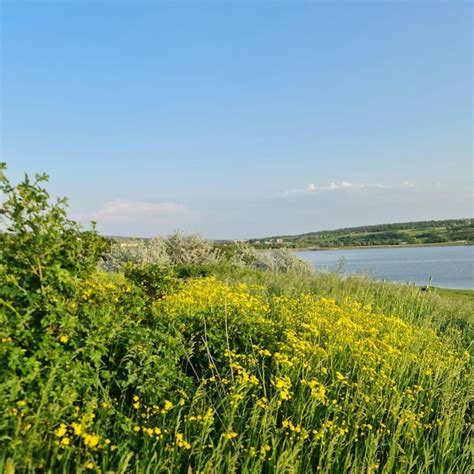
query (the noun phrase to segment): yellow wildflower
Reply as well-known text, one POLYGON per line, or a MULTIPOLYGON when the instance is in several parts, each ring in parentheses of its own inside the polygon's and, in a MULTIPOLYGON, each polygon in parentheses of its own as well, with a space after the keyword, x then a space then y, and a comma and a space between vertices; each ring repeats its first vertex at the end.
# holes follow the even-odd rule
POLYGON ((87 434, 85 434, 83 438, 84 439, 84 443, 86 446, 93 447, 97 446, 98 442, 99 444, 100 437, 95 434, 91 435, 87 434))
POLYGON ((29 423, 28 424, 24 426, 23 431, 23 433, 25 433, 31 429, 32 425, 33 424, 29 423))
POLYGON ((82 425, 78 423, 74 422, 71 425, 74 431, 74 434, 78 436, 81 435, 82 431, 82 425))
POLYGON ((61 423, 59 427, 55 432, 55 435, 58 437, 62 437, 66 434, 67 430, 67 425, 66 425, 63 423, 61 423))
POLYGON ((265 458, 267 452, 271 450, 271 447, 268 445, 262 445, 260 449, 260 456, 261 458, 265 458))
POLYGON ((175 437, 175 441, 177 446, 185 449, 189 449, 191 448, 191 444, 185 440, 184 439, 184 435, 181 433, 176 433, 175 437))

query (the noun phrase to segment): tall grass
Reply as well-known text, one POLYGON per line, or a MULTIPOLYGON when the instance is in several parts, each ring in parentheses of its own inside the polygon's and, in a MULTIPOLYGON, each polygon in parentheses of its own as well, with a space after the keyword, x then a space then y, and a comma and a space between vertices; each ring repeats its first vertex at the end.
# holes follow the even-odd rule
POLYGON ((294 273, 281 274, 269 272, 256 272, 249 269, 231 269, 227 266, 213 267, 220 278, 230 283, 239 282, 256 283, 266 286, 271 293, 294 296, 303 293, 334 298, 338 302, 342 302, 349 298, 357 300, 364 304, 370 304, 387 314, 397 315, 407 321, 430 327, 441 334, 454 331, 454 339, 467 347, 474 338, 474 299, 458 296, 456 292, 444 290, 421 288, 415 285, 394 283, 389 281, 378 281, 367 275, 354 274, 344 278, 339 272, 319 272, 313 275, 294 273))

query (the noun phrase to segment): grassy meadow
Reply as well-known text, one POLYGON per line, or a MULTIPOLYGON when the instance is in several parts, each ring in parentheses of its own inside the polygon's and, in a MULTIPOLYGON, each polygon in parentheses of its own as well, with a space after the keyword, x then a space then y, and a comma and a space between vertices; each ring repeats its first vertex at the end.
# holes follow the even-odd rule
POLYGON ((263 270, 222 255, 211 262, 181 262, 192 253, 177 252, 178 236, 159 243, 168 262, 152 263, 129 262, 108 272, 98 265, 112 250, 94 231, 85 232, 67 218, 63 203, 51 204, 41 176, 13 187, 2 173, 3 215, 9 224, 0 241, 0 472, 216 473, 342 473, 471 473, 470 407, 473 390, 471 363, 473 327, 472 300, 437 290, 423 291, 413 286, 376 282, 364 276, 343 277, 337 273, 312 274, 297 266, 280 266, 278 271, 263 270))

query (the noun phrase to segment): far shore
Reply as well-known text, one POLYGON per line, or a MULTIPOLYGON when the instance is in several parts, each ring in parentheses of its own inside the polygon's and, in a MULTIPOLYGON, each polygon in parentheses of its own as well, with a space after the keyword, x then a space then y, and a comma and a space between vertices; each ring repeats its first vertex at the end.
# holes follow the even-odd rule
MULTIPOLYGON (((342 250, 357 250, 366 249, 389 248, 399 248, 422 247, 434 247, 457 246, 473 246, 474 243, 465 241, 455 241, 453 242, 431 243, 409 244, 399 244, 391 245, 383 244, 379 245, 357 246, 349 246, 327 247, 313 247, 291 248, 290 251, 319 251, 342 250)), ((261 250, 267 250, 266 248, 261 250)))

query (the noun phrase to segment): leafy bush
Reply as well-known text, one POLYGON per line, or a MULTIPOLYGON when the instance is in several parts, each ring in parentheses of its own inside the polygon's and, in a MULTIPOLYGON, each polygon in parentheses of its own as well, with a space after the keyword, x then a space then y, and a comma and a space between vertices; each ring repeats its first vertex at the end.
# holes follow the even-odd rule
POLYGON ((70 300, 78 294, 78 282, 92 274, 100 257, 107 248, 107 241, 98 236, 94 230, 83 233, 77 224, 67 218, 65 209, 66 201, 61 199, 51 205, 47 191, 40 185, 47 180, 47 175, 36 175, 32 182, 27 175, 24 180, 16 186, 11 185, 4 172, 6 164, 0 164, 0 189, 6 198, 0 208, 5 228, 0 237, 0 303, 8 315, 8 322, 20 328, 29 327, 28 348, 38 343, 39 333, 43 333, 46 327, 56 326, 69 311, 70 300))
POLYGON ((213 243, 196 234, 185 235, 180 232, 176 232, 164 239, 157 237, 150 241, 136 240, 124 246, 118 243, 113 246, 111 251, 104 259, 103 268, 109 271, 118 271, 130 264, 141 265, 157 265, 162 266, 168 264, 174 266, 182 277, 187 276, 202 276, 212 274, 212 267, 221 264, 226 264, 240 268, 251 268, 262 271, 309 274, 314 273, 314 269, 311 264, 301 259, 288 249, 278 249, 261 252, 257 251, 253 246, 243 243, 238 243, 227 246, 222 250, 215 247, 213 243))
POLYGON ((122 425, 121 432, 133 429, 127 422, 128 410, 111 412, 113 400, 130 401, 133 394, 139 393, 157 401, 173 389, 186 387, 185 377, 177 368, 186 351, 179 335, 167 334, 159 320, 148 321, 147 300, 158 294, 171 281, 167 274, 157 276, 154 267, 148 268, 144 275, 135 268, 129 275, 136 285, 95 273, 96 266, 108 243, 93 231, 83 232, 78 225, 66 217, 64 199, 50 204, 48 193, 41 185, 48 177, 39 175, 32 181, 27 177, 15 187, 6 178, 2 164, 0 178, 0 188, 5 197, 0 209, 5 225, 1 238, 0 255, 0 417, 0 470, 43 470, 47 466, 58 466, 65 453, 63 467, 77 457, 83 467, 112 423, 122 425), (60 422, 65 419, 75 420, 76 434, 84 442, 82 451, 64 453, 62 449, 72 444, 72 437, 63 437, 58 444, 56 435, 62 431, 60 422), (93 421, 98 406, 109 411, 110 418, 99 425, 93 421))
POLYGON ((204 239, 198 234, 185 235, 180 232, 175 232, 167 237, 165 242, 168 255, 172 264, 179 266, 182 265, 207 265, 214 264, 220 261, 222 257, 218 249, 209 241, 204 239))
POLYGON ((240 268, 246 268, 279 273, 295 273, 305 275, 314 274, 314 268, 311 263, 301 259, 295 255, 295 253, 288 249, 277 249, 262 251, 256 250, 254 246, 247 243, 242 243, 238 242, 227 246, 225 251, 227 260, 230 264, 240 268))
POLYGON ((269 271, 283 273, 292 273, 309 274, 314 273, 314 268, 311 263, 305 261, 299 258, 291 251, 287 249, 275 249, 264 252, 257 252, 252 266, 258 270, 269 271))
POLYGON ((177 286, 176 272, 172 267, 153 264, 146 265, 146 264, 139 265, 127 264, 124 269, 124 274, 125 278, 133 283, 138 287, 144 290, 147 297, 154 299, 160 299, 173 288, 177 286))
POLYGON ((163 266, 168 264, 176 266, 186 266, 195 265, 199 266, 217 264, 222 258, 220 251, 209 241, 204 239, 198 234, 185 235, 180 232, 176 232, 165 238, 158 237, 148 240, 136 239, 125 245, 118 243, 113 246, 111 250, 105 257, 102 264, 103 268, 108 271, 114 271, 121 270, 126 264, 147 265, 151 264, 163 266))
POLYGON ((248 268, 253 268, 257 257, 257 252, 254 246, 244 243, 235 243, 229 247, 229 254, 228 258, 231 263, 241 268, 250 267, 248 268))
POLYGON ((102 267, 108 271, 116 271, 121 270, 123 266, 130 264, 141 265, 158 265, 162 266, 171 263, 170 259, 167 253, 167 248, 165 240, 157 236, 156 238, 149 240, 136 239, 126 245, 119 243, 114 244, 109 253, 106 254, 102 262, 102 267))

